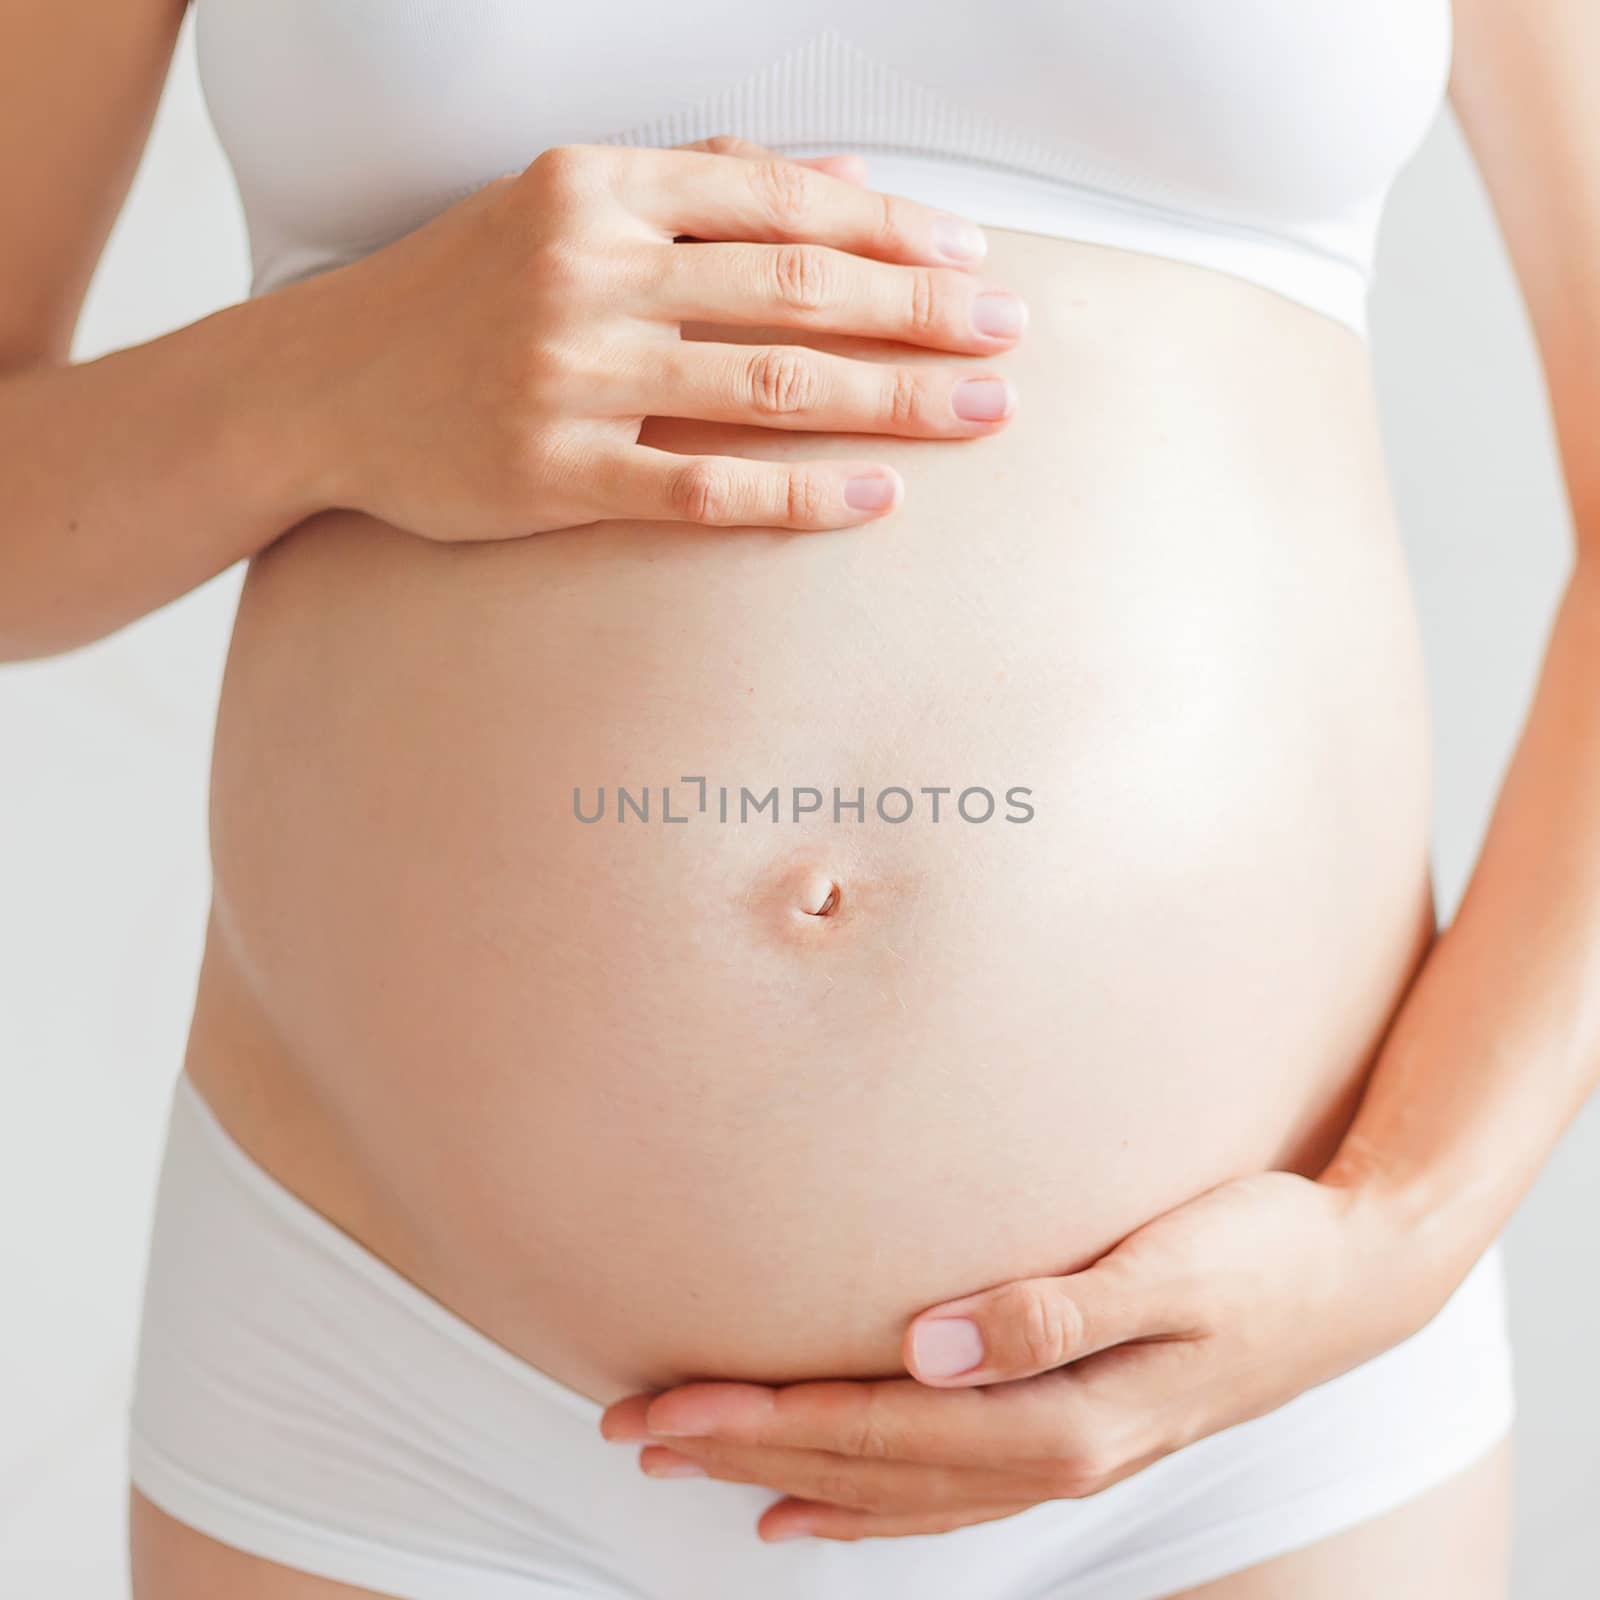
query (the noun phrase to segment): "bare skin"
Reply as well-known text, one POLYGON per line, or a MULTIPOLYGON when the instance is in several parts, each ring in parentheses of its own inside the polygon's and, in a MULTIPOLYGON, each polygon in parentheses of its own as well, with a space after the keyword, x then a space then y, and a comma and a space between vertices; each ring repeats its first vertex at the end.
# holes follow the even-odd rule
MULTIPOLYGON (((872 440, 872 457, 918 488, 883 526, 799 541, 759 530, 818 528, 812 479, 658 476, 650 516, 571 500, 578 473, 553 488, 539 538, 521 541, 472 461, 434 470, 376 453, 381 428, 313 471, 283 470, 281 423, 235 414, 208 452, 150 408, 81 509, 60 500, 73 434, 141 385, 191 405, 195 362, 265 371, 271 401, 298 392, 278 351, 315 345, 342 290, 310 287, 162 350, 75 375, 59 354, 147 115, 177 8, 150 0, 96 61, 111 93, 74 93, 102 119, 49 147, 10 140, 0 193, 45 207, 3 285, 16 376, 0 389, 28 496, 14 551, 36 601, 6 623, 13 654, 66 647, 253 553, 219 726, 214 819, 218 896, 187 1065, 229 1129, 266 1168, 464 1317, 595 1399, 698 1375, 769 1380, 896 1371, 904 1318, 947 1294, 1087 1262, 1146 1217, 1239 1170, 1319 1171, 1347 1128, 1381 1038, 1434 930, 1425 872, 1427 785, 1419 656, 1383 473, 1365 353, 1347 331, 1252 286, 1181 265, 993 230, 987 265, 1031 305, 1029 339, 984 363, 1013 377, 1026 402, 1005 428, 872 440), (663 834, 582 832, 563 804, 574 785, 665 780, 701 768, 735 782, 938 784, 946 749, 981 769, 956 782, 1029 783, 1043 804, 1030 832, 820 832, 668 845, 663 834), (63 581, 94 542, 128 551, 118 585, 84 598, 63 581), (570 1295, 605 1260, 620 1304, 570 1295), (811 730, 767 772, 774 727, 811 730), (118 542, 112 503, 153 532, 118 542), (650 1295, 656 1280, 697 1284, 698 1296, 650 1295), (714 531, 660 519, 720 510, 714 531), (750 486, 742 522, 724 488, 750 486)), ((668 454, 839 463, 844 434, 662 413, 644 440, 668 454)), ((199 1592, 210 1545, 135 1506, 135 1581, 151 1596, 199 1592)), ((12 1, 0 18, 36 52, 33 92, 52 101, 49 66, 74 59, 70 27, 99 11, 12 1)), ((1491 1584, 1505 1484, 1486 1467, 1451 1555, 1491 1584)), ((1333 1592, 1350 1548, 1330 1540, 1241 1594, 1333 1592)), ((790 326, 786 343, 949 373, 951 359, 790 326)), ((1438 1557, 1436 1524, 1383 1518, 1413 1571, 1438 1557)), ((1566 286, 1547 270, 1528 275, 1542 337, 1561 329, 1566 286)), ((685 342, 779 337, 749 318, 685 328, 685 342)), ((1525 172, 1504 152, 1489 167, 1498 194, 1523 193, 1525 172)), ((1468 86, 1480 117, 1510 116, 1510 91, 1468 86)), ((1579 384, 1562 366, 1563 430, 1577 428, 1579 384)), ((1538 206, 1506 207, 1531 258, 1538 206)), ((337 1593, 276 1574, 261 1596, 337 1593)))
MULTIPOLYGON (((292 1190, 500 1343, 596 1400, 701 1376, 776 1381, 898 1372, 903 1322, 926 1304, 991 1283, 1085 1264, 1149 1217, 1230 1176, 1273 1166, 1313 1173, 1333 1153, 1377 1041, 1433 929, 1426 862, 1428 781, 1421 657, 1384 475, 1366 351, 1350 330, 1239 279, 1125 252, 991 229, 987 267, 1029 302, 1028 337, 985 362, 1027 397, 1004 432, 974 441, 875 440, 917 496, 872 530, 786 538, 621 520, 499 544, 427 544, 346 512, 311 520, 255 559, 241 601, 219 713, 213 772, 214 907, 187 1070, 236 1140, 292 1190), (995 821, 941 820, 833 822, 830 793, 927 785, 994 792, 995 821), (695 811, 694 773, 734 790, 730 821, 579 823, 572 795, 674 785, 676 815, 695 811), (737 789, 775 786, 786 810, 739 821, 737 789), (789 791, 809 784, 829 805, 795 823, 789 791), (1033 820, 1006 823, 1002 795, 1029 788, 1033 820), (1128 1003, 1131 973, 1164 998, 1160 1008, 1128 1003)), ((651 418, 644 436, 674 451, 799 461, 839 454, 831 434, 651 418)), ((830 349, 915 364, 950 358, 835 337, 830 349)))

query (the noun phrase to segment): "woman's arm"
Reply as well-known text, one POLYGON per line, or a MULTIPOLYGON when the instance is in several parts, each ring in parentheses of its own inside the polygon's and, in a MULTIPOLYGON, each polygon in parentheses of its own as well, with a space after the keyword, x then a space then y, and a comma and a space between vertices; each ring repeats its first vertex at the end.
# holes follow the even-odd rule
POLYGON ((308 455, 290 427, 300 335, 297 303, 234 308, 160 340, 73 368, 65 363, 91 273, 130 184, 166 76, 184 0, 0 0, 0 410, 0 660, 63 650, 103 634, 196 585, 267 542, 313 509, 308 455))
POLYGON ((73 366, 42 361, 0 376, 0 661, 54 654, 102 636, 197 586, 330 502, 318 492, 317 436, 296 423, 307 415, 301 401, 314 364, 313 318, 299 299, 282 295, 228 309, 146 344, 73 366))
POLYGON ((894 511, 902 495, 897 472, 872 459, 788 462, 686 455, 639 444, 641 423, 655 414, 834 432, 963 438, 999 431, 1010 417, 965 416, 957 385, 992 375, 960 366, 890 363, 784 345, 683 340, 684 322, 820 329, 985 357, 1016 341, 977 326, 983 236, 972 224, 903 197, 866 190, 855 157, 786 158, 747 141, 717 137, 669 150, 564 145, 538 152, 523 172, 494 179, 402 239, 359 260, 95 363, 65 364, 84 290, 142 148, 182 14, 180 0, 0 0, 0 567, 0 660, 63 650, 108 632, 198 584, 324 507, 349 507, 434 540, 502 539, 622 517, 814 531, 856 526, 894 511))
POLYGON ((1323 1181, 1347 1185, 1401 1225, 1409 1245, 1453 1282, 1507 1220, 1600 1075, 1600 99, 1600 12, 1585 0, 1456 0, 1457 40, 1450 96, 1494 203, 1535 331, 1573 515, 1577 553, 1551 633, 1532 705, 1459 910, 1435 943, 1390 1031, 1352 1128, 1323 1181))

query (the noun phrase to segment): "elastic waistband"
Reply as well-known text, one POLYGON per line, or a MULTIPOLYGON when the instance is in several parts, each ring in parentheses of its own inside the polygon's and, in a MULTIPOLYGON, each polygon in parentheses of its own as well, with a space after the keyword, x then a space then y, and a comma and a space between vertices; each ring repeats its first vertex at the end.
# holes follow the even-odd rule
MULTIPOLYGON (((966 216, 980 224, 1119 248, 1202 266, 1265 287, 1345 324, 1365 339, 1368 326, 1369 273, 1360 262, 1315 243, 1227 219, 1204 217, 1146 197, 1103 190, 1085 183, 1051 179, 1004 167, 894 150, 859 147, 868 164, 868 182, 874 190, 898 194, 966 216)), ((794 157, 836 154, 835 145, 785 146, 784 153, 794 157)))

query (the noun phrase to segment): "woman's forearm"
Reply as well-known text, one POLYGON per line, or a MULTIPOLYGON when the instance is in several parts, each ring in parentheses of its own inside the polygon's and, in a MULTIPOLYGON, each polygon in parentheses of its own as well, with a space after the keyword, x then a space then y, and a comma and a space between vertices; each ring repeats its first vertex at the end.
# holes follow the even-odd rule
POLYGON ((1356 1118, 1323 1179, 1352 1187, 1413 1242, 1407 1256, 1447 1287, 1498 1234, 1600 1076, 1600 574, 1592 557, 1573 569, 1550 635, 1534 700, 1459 910, 1427 956, 1386 1038, 1356 1118))
POLYGON ((324 463, 333 443, 313 401, 327 383, 324 296, 309 284, 231 307, 148 343, 77 365, 32 367, 0 376, 0 660, 49 654, 87 643, 187 592, 324 506, 324 463))

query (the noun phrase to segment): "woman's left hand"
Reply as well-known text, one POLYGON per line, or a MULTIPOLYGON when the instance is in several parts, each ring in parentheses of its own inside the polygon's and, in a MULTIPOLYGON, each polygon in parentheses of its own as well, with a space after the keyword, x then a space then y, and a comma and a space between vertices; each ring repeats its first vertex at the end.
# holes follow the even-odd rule
POLYGON ((746 1383, 698 1382, 616 1401, 602 1415, 601 1433, 615 1441, 669 1440, 642 1450, 639 1465, 654 1476, 705 1475, 770 1487, 784 1495, 760 1517, 756 1532, 766 1541, 806 1534, 838 1540, 931 1533, 1012 1515, 1048 1499, 1090 1496, 1190 1442, 1270 1410, 1386 1349, 1426 1324, 1454 1286, 1405 1249, 1405 1237, 1362 1190, 1275 1171, 1226 1182, 1144 1225, 1081 1272, 1014 1282, 932 1307, 909 1323, 903 1349, 910 1378, 808 1381, 774 1387, 746 1383))

